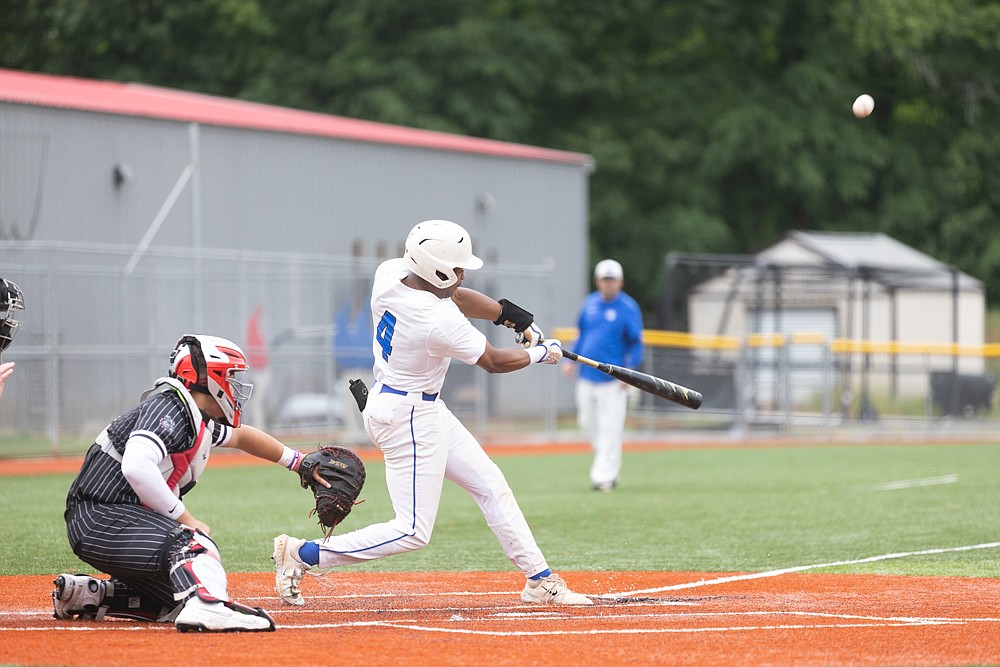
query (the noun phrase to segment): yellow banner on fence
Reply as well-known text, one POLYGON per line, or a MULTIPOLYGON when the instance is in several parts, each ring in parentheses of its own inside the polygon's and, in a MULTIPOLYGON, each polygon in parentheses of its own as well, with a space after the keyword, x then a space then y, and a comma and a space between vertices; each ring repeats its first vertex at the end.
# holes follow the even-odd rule
MULTIPOLYGON (((699 335, 682 332, 646 329, 643 333, 645 345, 656 347, 713 350, 737 350, 744 346, 753 348, 780 347, 788 345, 814 345, 827 346, 832 353, 849 353, 903 355, 933 355, 958 356, 1000 357, 1000 343, 981 345, 969 345, 933 342, 875 341, 853 339, 827 339, 822 333, 808 332, 799 332, 788 334, 749 334, 743 339, 732 336, 719 336, 699 335)), ((552 335, 566 343, 574 342, 579 335, 575 327, 561 327, 552 330, 552 335)))

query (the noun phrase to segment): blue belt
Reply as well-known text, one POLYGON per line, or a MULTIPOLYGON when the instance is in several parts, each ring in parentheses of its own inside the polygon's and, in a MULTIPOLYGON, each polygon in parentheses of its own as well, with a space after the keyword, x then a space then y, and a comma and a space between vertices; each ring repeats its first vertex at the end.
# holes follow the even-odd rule
MULTIPOLYGON (((399 390, 383 384, 380 389, 380 393, 388 393, 403 396, 407 396, 409 392, 399 390)), ((434 401, 438 397, 438 393, 433 393, 421 392, 422 401, 434 401)), ((411 392, 415 394, 416 392, 411 392)))

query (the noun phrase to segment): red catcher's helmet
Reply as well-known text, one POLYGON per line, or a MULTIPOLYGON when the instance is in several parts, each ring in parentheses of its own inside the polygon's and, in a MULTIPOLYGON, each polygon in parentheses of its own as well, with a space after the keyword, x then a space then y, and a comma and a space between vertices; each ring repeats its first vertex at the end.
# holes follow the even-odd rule
POLYGON ((204 335, 185 335, 176 344, 170 358, 170 377, 177 378, 190 390, 208 394, 218 403, 224 416, 222 422, 235 428, 239 426, 241 411, 251 396, 253 385, 243 380, 250 367, 241 348, 227 339, 204 335))

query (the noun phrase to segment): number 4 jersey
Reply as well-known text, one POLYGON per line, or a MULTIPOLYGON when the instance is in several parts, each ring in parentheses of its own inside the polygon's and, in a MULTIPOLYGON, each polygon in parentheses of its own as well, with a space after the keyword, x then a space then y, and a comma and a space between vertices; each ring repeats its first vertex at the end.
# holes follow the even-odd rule
POLYGON ((384 261, 375 272, 371 302, 374 327, 373 351, 375 356, 374 379, 397 390, 435 393, 440 392, 452 357, 472 366, 486 350, 486 337, 471 324, 450 298, 442 299, 430 292, 408 287, 401 282, 409 273, 402 258, 384 261))

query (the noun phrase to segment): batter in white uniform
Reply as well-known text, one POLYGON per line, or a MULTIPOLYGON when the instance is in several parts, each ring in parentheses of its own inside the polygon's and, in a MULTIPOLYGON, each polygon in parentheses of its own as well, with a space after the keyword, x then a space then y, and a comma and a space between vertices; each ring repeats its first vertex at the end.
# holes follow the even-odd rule
POLYGON ((351 564, 419 549, 428 544, 435 524, 444 479, 448 478, 466 490, 477 503, 509 560, 525 574, 526 584, 520 596, 523 602, 574 605, 592 604, 589 598, 569 590, 561 577, 550 570, 501 471, 439 397, 452 358, 497 374, 523 369, 532 363, 558 364, 562 357, 561 343, 555 339, 545 339, 528 312, 505 300, 497 301, 471 289, 460 287, 466 270, 480 269, 483 261, 474 255, 468 231, 451 221, 431 220, 418 223, 407 237, 404 256, 381 263, 375 274, 371 302, 374 327, 374 382, 363 416, 366 433, 384 455, 387 484, 395 515, 391 520, 311 542, 280 534, 273 542, 277 592, 286 604, 304 605, 299 586, 305 570, 351 564), (467 318, 486 319, 515 328, 524 349, 493 347, 467 318))

